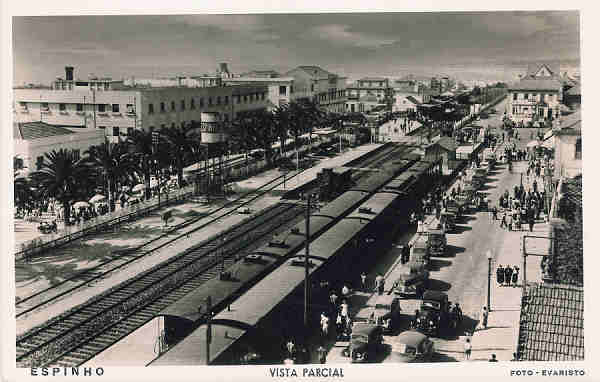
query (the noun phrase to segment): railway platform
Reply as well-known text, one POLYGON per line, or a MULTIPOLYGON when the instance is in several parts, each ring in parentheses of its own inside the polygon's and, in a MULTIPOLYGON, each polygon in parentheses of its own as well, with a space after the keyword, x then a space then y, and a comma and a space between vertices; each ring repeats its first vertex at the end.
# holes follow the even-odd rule
MULTIPOLYGON (((73 275, 73 273, 97 265, 108 257, 118 257, 118 252, 162 234, 164 225, 158 213, 135 222, 132 226, 125 230, 83 240, 78 248, 58 252, 52 256, 37 259, 27 264, 20 264, 17 268, 17 296, 25 298, 40 290, 47 288, 73 275)), ((219 234, 234 225, 246 219, 249 215, 233 213, 219 221, 192 232, 185 236, 122 268, 118 272, 114 272, 23 316, 17 320, 17 336, 74 307, 150 268, 190 248, 200 241, 219 234)), ((381 144, 370 144, 346 151, 335 157, 322 160, 319 164, 301 173, 297 185, 303 185, 311 181, 322 168, 340 166, 378 148, 381 144)), ((189 201, 172 208, 174 220, 168 223, 173 225, 193 216, 207 215, 215 206, 202 206, 189 201)), ((260 186, 281 176, 278 170, 271 170, 239 183, 243 189, 260 186)), ((250 205, 251 212, 262 210, 279 202, 279 196, 265 195, 250 205)), ((30 303, 23 306, 22 310, 39 302, 32 298, 30 303)), ((186 234, 186 229, 173 232, 171 236, 186 234)), ((205 223, 208 217, 199 220, 197 224, 205 223)))

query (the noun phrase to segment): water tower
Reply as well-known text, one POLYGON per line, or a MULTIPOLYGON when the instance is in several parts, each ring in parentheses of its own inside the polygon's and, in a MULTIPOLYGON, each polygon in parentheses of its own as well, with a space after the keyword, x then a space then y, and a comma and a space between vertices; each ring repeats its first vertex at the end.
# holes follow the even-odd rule
POLYGON ((223 166, 225 159, 225 147, 227 142, 228 136, 225 125, 221 119, 219 112, 201 112, 201 124, 200 128, 201 134, 201 144, 206 147, 205 171, 206 187, 205 189, 207 197, 211 192, 218 194, 222 194, 224 181, 223 172, 223 166), (212 155, 212 166, 209 168, 208 162, 212 155))

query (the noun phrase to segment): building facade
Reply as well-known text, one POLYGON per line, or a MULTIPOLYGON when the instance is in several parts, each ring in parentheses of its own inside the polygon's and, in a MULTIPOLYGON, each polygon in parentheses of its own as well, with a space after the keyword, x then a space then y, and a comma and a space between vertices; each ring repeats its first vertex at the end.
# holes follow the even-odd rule
POLYGON ((553 130, 555 150, 554 157, 554 178, 567 177, 573 177, 582 173, 582 145, 581 122, 581 111, 577 110, 576 112, 564 118, 553 130))
POLYGON ((507 110, 509 118, 515 122, 529 123, 528 122, 553 120, 560 115, 560 106, 562 99, 562 84, 558 76, 558 70, 549 65, 540 65, 528 68, 528 73, 515 84, 509 87, 508 92, 508 101, 507 110))
POLYGON ((366 99, 370 100, 374 97, 379 104, 387 105, 389 108, 393 102, 394 91, 390 83, 389 79, 381 77, 365 77, 350 85, 347 89, 347 96, 349 101, 359 101, 359 109, 360 107, 360 99, 366 99))
POLYGON ((219 86, 205 87, 128 87, 120 85, 106 90, 89 89, 89 85, 85 90, 75 88, 71 90, 39 89, 14 89, 13 95, 14 103, 14 120, 18 122, 31 122, 38 121, 53 125, 64 126, 76 131, 87 129, 102 130, 111 142, 126 138, 135 130, 151 131, 159 128, 181 126, 193 122, 200 122, 200 112, 209 112, 216 113, 222 121, 227 122, 237 117, 238 113, 253 110, 264 109, 268 106, 267 87, 259 85, 219 86))
POLYGON ((236 78, 225 79, 224 82, 227 85, 243 85, 266 86, 268 90, 268 109, 272 110, 278 107, 289 103, 295 99, 294 86, 294 77, 234 77, 236 78))
POLYGON ((329 72, 317 66, 300 66, 285 73, 283 77, 292 77, 294 80, 294 99, 308 99, 314 101, 323 109, 329 112, 342 113, 346 112, 346 78, 329 72))
POLYGON ((78 133, 76 133, 67 128, 55 126, 39 122, 30 122, 28 123, 13 123, 13 132, 14 155, 22 161, 23 173, 33 172, 39 170, 44 160, 45 154, 55 150, 65 149, 70 150, 74 150, 76 156, 83 157, 85 152, 92 146, 101 144, 104 140, 104 136, 102 132, 98 130, 88 130, 78 133))

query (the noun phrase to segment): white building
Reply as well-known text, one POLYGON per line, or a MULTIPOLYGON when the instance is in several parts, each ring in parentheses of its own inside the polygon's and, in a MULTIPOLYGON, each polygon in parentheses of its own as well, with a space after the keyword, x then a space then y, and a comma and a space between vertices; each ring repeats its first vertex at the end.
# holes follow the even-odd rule
POLYGON ((64 127, 54 126, 40 122, 30 122, 26 123, 13 123, 13 130, 14 154, 20 159, 24 168, 24 173, 31 172, 39 170, 46 153, 56 150, 64 149, 75 150, 75 155, 82 157, 87 150, 92 146, 101 144, 105 140, 103 131, 91 129, 76 133, 69 129, 64 127))
POLYGON ((418 105, 422 104, 422 96, 415 94, 397 94, 395 98, 395 102, 392 108, 394 112, 402 112, 409 111, 416 112, 418 105))
POLYGON ((284 77, 294 77, 294 99, 309 99, 314 101, 321 107, 327 111, 331 112, 342 113, 346 112, 346 78, 329 72, 317 66, 300 66, 285 73, 284 77))
POLYGON ((15 88, 13 92, 14 106, 14 121, 19 122, 43 122, 47 124, 67 127, 75 131, 90 129, 102 130, 110 141, 117 141, 137 130, 151 131, 155 129, 185 125, 194 122, 200 122, 200 112, 217 113, 220 120, 227 122, 237 117, 238 113, 266 108, 268 104, 267 87, 263 85, 251 85, 196 87, 181 86, 169 87, 128 87, 119 81, 106 80, 105 82, 72 80, 72 74, 67 66, 67 80, 58 79, 54 84, 59 88, 49 89, 15 88))
POLYGON ((266 86, 268 89, 268 109, 271 110, 281 105, 289 103, 295 99, 294 86, 294 77, 235 77, 222 80, 227 85, 253 85, 266 86))

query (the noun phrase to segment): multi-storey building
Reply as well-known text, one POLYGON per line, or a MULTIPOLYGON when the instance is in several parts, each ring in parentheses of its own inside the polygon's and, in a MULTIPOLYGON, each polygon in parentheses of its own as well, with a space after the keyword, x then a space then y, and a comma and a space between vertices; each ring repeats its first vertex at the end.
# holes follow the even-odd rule
POLYGON ((393 103, 394 91, 390 84, 389 79, 381 77, 365 77, 357 81, 347 88, 347 96, 348 100, 346 109, 351 112, 356 111, 368 111, 368 109, 372 108, 373 98, 378 104, 385 105, 389 108, 393 103))
POLYGON ((515 84, 509 87, 508 91, 509 95, 507 108, 508 114, 513 121, 526 123, 538 120, 552 120, 560 115, 560 103, 562 100, 562 92, 563 86, 558 74, 558 70, 550 65, 543 64, 535 66, 530 66, 527 75, 523 77, 515 84))
POLYGON ((300 66, 285 73, 283 77, 293 77, 294 81, 294 99, 307 99, 315 101, 320 107, 329 112, 344 113, 346 110, 346 78, 329 72, 317 66, 300 66))
POLYGON ((267 108, 271 110, 295 100, 294 77, 260 77, 256 76, 254 77, 236 77, 223 80, 226 85, 245 85, 266 86, 268 90, 268 103, 267 108))
POLYGON ((266 108, 268 104, 267 87, 259 85, 218 86, 208 87, 128 87, 118 81, 106 80, 105 82, 99 81, 74 81, 68 71, 66 81, 59 80, 61 90, 18 88, 14 89, 15 121, 20 122, 40 121, 48 124, 72 128, 75 132, 79 129, 102 129, 112 142, 131 134, 135 129, 149 131, 162 128, 185 125, 192 122, 199 122, 201 112, 211 112, 216 114, 220 120, 227 122, 237 117, 241 112, 266 108), (65 91, 61 85, 65 82, 65 91), (74 84, 69 89, 69 83, 74 84))

